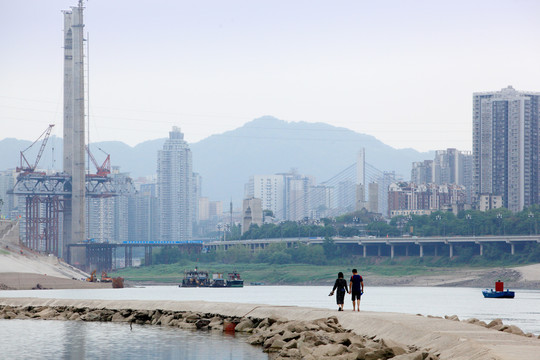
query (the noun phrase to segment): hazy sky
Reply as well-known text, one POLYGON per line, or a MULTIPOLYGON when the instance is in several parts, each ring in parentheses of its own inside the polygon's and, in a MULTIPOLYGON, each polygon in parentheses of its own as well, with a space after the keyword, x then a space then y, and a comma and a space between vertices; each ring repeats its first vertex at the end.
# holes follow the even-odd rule
MULTIPOLYGON (((85 20, 90 46, 90 119, 91 141, 118 140, 134 145, 145 140, 166 137, 172 125, 179 125, 190 143, 238 127, 257 117, 269 114, 288 121, 324 122, 372 135, 395 148, 411 147, 422 151, 450 147, 471 150, 472 92, 490 91, 513 85, 517 90, 540 91, 540 0, 369 1, 237 1, 91 0, 86 3, 85 20)), ((0 0, 0 138, 35 139, 51 123, 57 124, 54 134, 62 136, 62 122, 63 10, 77 4, 75 0, 0 0)))

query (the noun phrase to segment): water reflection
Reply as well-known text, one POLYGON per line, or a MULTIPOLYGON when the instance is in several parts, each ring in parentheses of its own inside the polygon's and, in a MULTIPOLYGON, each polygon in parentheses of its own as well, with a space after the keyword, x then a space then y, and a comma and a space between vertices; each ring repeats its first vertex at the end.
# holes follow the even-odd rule
POLYGON ((2 350, 0 358, 11 359, 145 359, 153 358, 160 359, 213 359, 222 360, 233 359, 248 360, 269 359, 260 347, 255 347, 248 344, 243 335, 227 335, 217 332, 191 331, 166 327, 133 325, 131 329, 129 325, 124 323, 109 323, 70 321, 26 320, 0 320, 0 345, 2 350))

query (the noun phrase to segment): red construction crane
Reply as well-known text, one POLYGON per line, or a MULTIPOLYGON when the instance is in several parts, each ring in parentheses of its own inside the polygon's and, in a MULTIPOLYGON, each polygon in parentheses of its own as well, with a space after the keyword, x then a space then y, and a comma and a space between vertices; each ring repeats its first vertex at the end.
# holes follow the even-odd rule
POLYGON ((107 155, 107 156, 105 160, 101 166, 100 167, 93 155, 90 151, 88 145, 86 145, 86 149, 89 157, 92 162, 96 168, 98 173, 94 174, 90 174, 89 176, 96 177, 105 177, 111 173, 110 156, 110 154, 108 154, 100 148, 98 149, 100 150, 107 155))
POLYGON ((34 141, 31 145, 24 150, 20 152, 20 167, 17 167, 16 170, 18 172, 29 173, 33 173, 37 166, 41 158, 53 127, 56 125, 50 124, 48 128, 40 135, 38 139, 34 141), (43 136, 43 140, 34 164, 32 165, 29 163, 24 154, 28 150, 42 138, 43 136))

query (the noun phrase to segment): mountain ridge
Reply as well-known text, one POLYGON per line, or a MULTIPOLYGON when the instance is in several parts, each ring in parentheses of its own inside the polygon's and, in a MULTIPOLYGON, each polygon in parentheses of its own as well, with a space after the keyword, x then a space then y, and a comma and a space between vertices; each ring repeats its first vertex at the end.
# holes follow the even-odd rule
MULTIPOLYGON (((432 158, 434 152, 419 152, 413 149, 396 149, 367 134, 358 133, 343 127, 337 127, 326 123, 290 122, 270 116, 264 116, 255 119, 236 129, 213 135, 194 143, 189 144, 193 155, 193 170, 202 176, 202 195, 214 200, 227 201, 232 198, 235 202, 243 199, 244 185, 252 175, 282 173, 294 168, 301 174, 314 176, 318 183, 328 179, 355 162, 358 151, 364 147, 366 151, 366 161, 381 171, 393 171, 409 179, 411 162, 432 158)), ((120 166, 120 171, 129 173, 134 178, 154 175, 156 171, 157 151, 161 149, 166 138, 145 141, 134 146, 128 145, 120 141, 106 141, 89 144, 98 164, 104 157, 99 148, 110 154, 112 164, 120 166)), ((0 158, 0 170, 18 167, 19 152, 31 144, 31 141, 8 138, 0 140, 0 153, 5 155, 0 158)), ((62 139, 52 136, 40 163, 39 168, 52 168, 52 160, 54 152, 54 168, 60 168, 62 153, 62 139), (51 152, 49 146, 56 148, 51 152)), ((40 142, 28 151, 28 159, 35 159, 40 142)))

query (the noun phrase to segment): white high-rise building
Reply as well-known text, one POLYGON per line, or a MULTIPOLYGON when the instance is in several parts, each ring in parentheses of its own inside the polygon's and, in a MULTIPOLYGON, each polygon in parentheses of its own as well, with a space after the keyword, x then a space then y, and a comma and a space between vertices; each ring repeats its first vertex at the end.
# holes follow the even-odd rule
POLYGON ((193 203, 193 187, 192 154, 183 134, 178 127, 173 127, 173 129, 169 134, 169 138, 165 143, 162 150, 158 151, 158 165, 157 169, 158 187, 160 234, 161 241, 170 241, 187 240, 192 237, 193 203))
POLYGON ((275 175, 255 175, 250 178, 249 182, 246 186, 246 198, 254 197, 255 198, 261 199, 262 210, 271 210, 274 216, 279 219, 284 219, 284 202, 285 184, 284 177, 281 173, 275 175))

